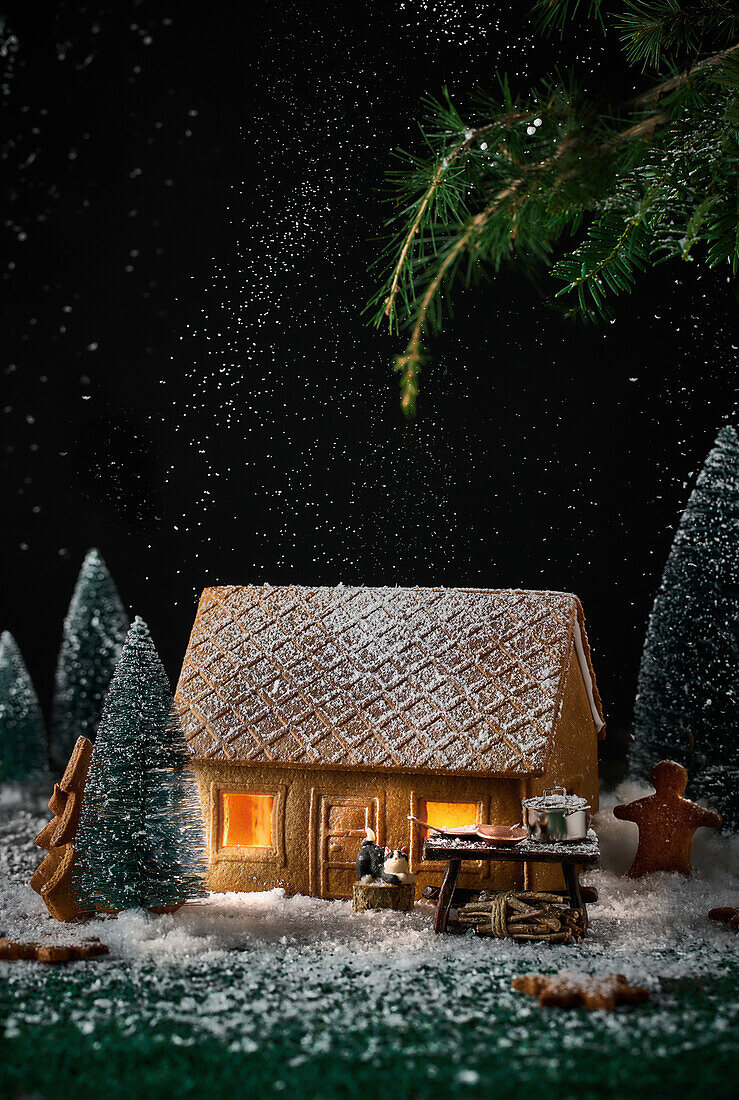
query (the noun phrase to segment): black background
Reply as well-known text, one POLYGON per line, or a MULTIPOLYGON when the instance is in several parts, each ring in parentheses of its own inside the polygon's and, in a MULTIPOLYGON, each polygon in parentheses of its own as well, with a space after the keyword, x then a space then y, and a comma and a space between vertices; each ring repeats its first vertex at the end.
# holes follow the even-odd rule
POLYGON ((458 101, 502 68, 523 91, 558 63, 618 99, 640 84, 623 67, 617 45, 587 26, 565 42, 539 42, 522 6, 430 0, 355 3, 7 5, 2 50, 6 199, 3 299, 3 505, 1 626, 15 633, 47 710, 63 616, 83 554, 92 545, 101 548, 128 608, 147 619, 174 682, 199 594, 207 584, 260 582, 475 585, 570 589, 582 598, 611 732, 609 755, 619 756, 630 717, 644 627, 680 510, 719 425, 732 418, 737 334, 725 275, 682 264, 650 272, 601 330, 563 323, 514 269, 460 298, 425 374, 417 423, 404 424, 389 366, 399 340, 367 328, 360 312, 374 285, 367 271, 384 215, 380 188, 392 147, 417 145, 421 96, 447 84, 458 101))

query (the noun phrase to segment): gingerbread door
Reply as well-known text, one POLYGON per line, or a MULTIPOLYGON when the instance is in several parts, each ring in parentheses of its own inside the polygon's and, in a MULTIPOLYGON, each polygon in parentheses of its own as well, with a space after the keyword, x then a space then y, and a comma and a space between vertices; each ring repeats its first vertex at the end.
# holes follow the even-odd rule
POLYGON ((311 893, 324 898, 347 898, 351 896, 353 883, 356 879, 356 857, 368 826, 374 830, 379 844, 384 841, 384 800, 380 797, 369 798, 361 796, 323 794, 313 790, 311 801, 311 854, 312 858, 311 893))

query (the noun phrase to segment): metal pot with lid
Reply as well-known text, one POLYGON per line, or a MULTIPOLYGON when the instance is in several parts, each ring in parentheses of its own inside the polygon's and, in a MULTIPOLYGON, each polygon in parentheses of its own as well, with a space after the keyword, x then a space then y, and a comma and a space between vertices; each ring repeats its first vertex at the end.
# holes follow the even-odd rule
POLYGON ((575 795, 569 795, 564 787, 555 787, 544 790, 543 794, 522 801, 523 819, 530 839, 544 843, 558 843, 585 839, 588 831, 590 806, 586 800, 575 795))

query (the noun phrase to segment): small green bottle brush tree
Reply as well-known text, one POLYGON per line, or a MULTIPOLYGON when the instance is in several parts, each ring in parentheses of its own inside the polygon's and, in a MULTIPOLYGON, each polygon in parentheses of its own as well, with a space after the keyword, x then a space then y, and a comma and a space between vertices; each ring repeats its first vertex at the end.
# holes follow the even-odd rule
POLYGON ((38 785, 49 782, 48 745, 43 717, 34 687, 18 647, 12 635, 6 631, 0 637, 0 782, 5 782, 38 785))
POLYGON ((145 622, 137 617, 128 633, 109 690, 99 727, 87 778, 75 846, 73 889, 83 911, 116 911, 135 908, 158 910, 176 908, 187 900, 204 895, 205 853, 202 817, 195 781, 188 767, 189 759, 181 729, 174 715, 169 682, 145 622))
POLYGON ((629 759, 632 773, 648 781, 655 761, 673 759, 687 768, 690 775, 690 791, 720 812, 724 827, 735 828, 739 825, 739 768, 737 764, 736 738, 739 725, 739 443, 736 432, 729 426, 720 429, 680 520, 651 613, 640 669, 634 719, 635 736, 629 759))
POLYGON ((128 620, 114 582, 98 550, 91 548, 84 559, 65 620, 56 673, 51 729, 51 748, 53 761, 59 771, 63 769, 80 735, 94 742, 107 691, 117 663, 128 626, 128 620))

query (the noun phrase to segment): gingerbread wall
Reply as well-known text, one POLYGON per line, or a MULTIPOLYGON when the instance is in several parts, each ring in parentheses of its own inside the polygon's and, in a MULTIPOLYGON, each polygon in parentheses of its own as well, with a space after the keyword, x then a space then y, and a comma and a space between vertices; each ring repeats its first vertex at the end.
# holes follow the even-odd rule
MULTIPOLYGON (((598 736, 576 654, 573 646, 568 664, 561 712, 544 775, 540 777, 531 777, 526 780, 526 798, 538 795, 546 788, 557 785, 588 800, 594 813, 598 808, 598 736)), ((527 865, 526 874, 527 887, 533 889, 564 889, 564 882, 561 870, 555 865, 527 865)))
MULTIPOLYGON (((408 815, 423 816, 423 800, 477 802, 479 821, 510 824, 520 820, 521 780, 438 775, 369 772, 195 763, 207 832, 210 857, 209 888, 218 891, 248 891, 283 886, 288 893, 303 893, 326 898, 349 897, 355 877, 354 862, 367 825, 374 829, 381 844, 410 846, 412 872, 418 874, 418 895, 425 885, 440 885, 444 866, 422 863, 420 857, 424 831, 408 820, 408 815), (222 791, 252 792, 274 796, 272 849, 225 848, 220 846, 222 791)), ((522 884, 521 869, 512 863, 472 863, 463 869, 460 885, 503 889, 522 884)))

